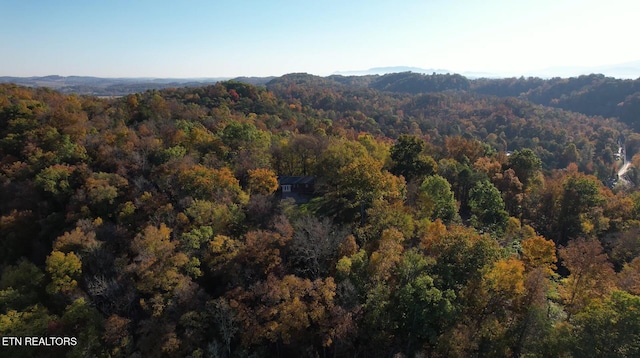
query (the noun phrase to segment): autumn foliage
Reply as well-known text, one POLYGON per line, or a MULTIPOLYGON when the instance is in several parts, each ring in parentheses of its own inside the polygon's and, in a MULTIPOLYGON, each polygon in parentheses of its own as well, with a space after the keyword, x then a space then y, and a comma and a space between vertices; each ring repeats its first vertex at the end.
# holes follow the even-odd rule
MULTIPOLYGON (((635 163, 622 180, 616 174, 622 163, 616 153, 625 145, 630 158, 640 150, 640 135, 614 117, 603 118, 536 105, 523 99, 550 95, 557 81, 519 99, 473 94, 471 88, 505 92, 501 85, 542 85, 522 79, 491 87, 484 79, 472 83, 458 75, 424 77, 425 82, 397 83, 413 75, 372 78, 319 77, 292 73, 260 87, 233 81, 202 87, 155 90, 113 98, 61 94, 49 89, 0 84, 0 336, 75 336, 80 344, 54 352, 60 356, 169 357, 324 356, 532 357, 637 356, 640 279, 640 176, 635 163), (313 176, 310 196, 284 198, 278 177, 313 176)), ((50 356, 50 351, 11 347, 8 356, 50 356)), ((568 106, 567 98, 580 98, 576 93, 558 97, 557 105, 568 106)))

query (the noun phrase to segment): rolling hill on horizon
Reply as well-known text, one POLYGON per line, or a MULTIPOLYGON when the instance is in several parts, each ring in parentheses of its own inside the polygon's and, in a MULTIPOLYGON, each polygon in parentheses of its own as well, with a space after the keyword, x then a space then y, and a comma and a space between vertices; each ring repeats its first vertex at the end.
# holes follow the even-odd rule
MULTIPOLYGON (((482 78, 472 79, 459 74, 437 73, 426 74, 407 71, 383 74, 363 75, 333 75, 324 77, 303 73, 294 73, 276 77, 254 77, 179 79, 145 78, 106 78, 79 76, 9 77, 0 77, 0 83, 12 83, 29 87, 47 87, 65 94, 74 94, 108 97, 115 97, 152 90, 172 88, 209 86, 222 81, 232 81, 267 87, 296 85, 319 86, 331 90, 342 87, 400 93, 415 94, 449 91, 461 91, 501 97, 514 97, 550 107, 555 107, 591 115, 618 118, 634 127, 640 126, 636 113, 640 107, 640 80, 620 79, 597 74, 583 75, 577 77, 544 79, 539 77, 482 78)), ((404 67, 396 67, 392 69, 408 69, 404 67)))
MULTIPOLYGON (((262 85, 279 76, 204 77, 182 78, 160 77, 115 77, 46 75, 25 77, 17 76, 0 76, 0 83, 13 83, 30 87, 46 87, 57 90, 63 93, 72 93, 105 96, 116 96, 148 90, 176 87, 190 87, 208 85, 221 81, 232 80, 258 85, 262 85)), ((423 68, 408 66, 396 66, 376 67, 363 70, 352 70, 336 71, 327 77, 341 76, 346 77, 359 77, 382 76, 398 73, 412 72, 417 74, 432 75, 458 74, 470 80, 487 79, 527 78, 532 77, 543 79, 564 78, 578 77, 591 74, 599 74, 621 80, 640 78, 640 60, 625 63, 588 67, 576 67, 568 66, 547 68, 519 73, 499 73, 488 71, 452 71, 448 69, 423 68)))

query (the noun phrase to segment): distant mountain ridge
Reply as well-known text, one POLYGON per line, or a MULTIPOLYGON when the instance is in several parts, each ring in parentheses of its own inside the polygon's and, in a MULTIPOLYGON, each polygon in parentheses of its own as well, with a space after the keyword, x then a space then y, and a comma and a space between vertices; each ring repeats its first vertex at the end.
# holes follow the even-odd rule
POLYGON ((538 77, 546 79, 558 77, 562 78, 575 77, 588 74, 602 74, 606 76, 622 79, 635 79, 640 78, 640 60, 622 63, 596 66, 557 66, 522 72, 500 72, 502 73, 483 71, 453 71, 446 69, 427 69, 416 67, 402 66, 377 67, 363 70, 335 71, 334 75, 352 76, 375 75, 382 75, 401 72, 411 72, 423 74, 451 74, 458 73, 470 79, 485 78, 535 77, 538 77))
POLYGON ((403 66, 392 66, 388 67, 377 67, 364 70, 336 71, 334 75, 352 76, 373 75, 383 75, 393 73, 406 72, 410 72, 426 74, 430 74, 434 73, 439 74, 445 74, 453 72, 445 69, 426 69, 417 67, 403 66))
MULTIPOLYGON (((174 87, 191 87, 211 85, 221 81, 231 80, 258 85, 265 85, 276 77, 252 77, 172 78, 107 78, 88 76, 68 76, 50 75, 48 76, 20 77, 0 76, 0 83, 11 83, 31 87, 47 87, 67 94, 72 93, 101 96, 119 96, 131 93, 174 87)), ((590 67, 554 67, 517 74, 513 74, 473 71, 466 71, 458 73, 445 69, 424 68, 408 66, 398 66, 378 67, 362 70, 337 71, 333 74, 325 77, 346 85, 367 86, 374 82, 374 78, 400 73, 409 73, 425 75, 449 75, 464 76, 467 80, 490 79, 527 78, 532 77, 544 79, 577 77, 589 74, 600 74, 618 79, 640 79, 640 60, 618 64, 590 67)), ((388 85, 383 88, 377 85, 373 87, 381 90, 405 92, 407 88, 406 84, 401 86, 388 85)), ((426 88, 415 83, 408 92, 414 92, 421 88, 426 88)), ((442 86, 427 86, 431 89, 442 86)), ((456 85, 455 89, 462 89, 456 85)))
POLYGON ((24 86, 31 87, 45 87, 53 89, 65 94, 74 93, 87 95, 106 96, 119 96, 149 90, 156 90, 174 87, 195 87, 211 85, 221 81, 233 80, 256 85, 263 85, 276 77, 238 77, 234 78, 228 77, 198 78, 107 78, 87 76, 70 76, 48 75, 49 76, 29 77, 18 77, 4 76, 0 77, 0 83, 13 83, 24 86))
POLYGON ((583 67, 573 66, 563 66, 553 67, 527 72, 522 75, 525 77, 533 77, 550 78, 559 77, 563 78, 570 77, 575 77, 587 74, 602 74, 608 77, 612 77, 620 79, 636 79, 640 78, 640 61, 634 61, 617 64, 583 67))
POLYGON ((0 77, 0 83, 13 83, 24 86, 33 87, 47 87, 65 93, 75 93, 100 96, 117 96, 154 89, 160 89, 172 87, 182 87, 203 86, 230 79, 229 77, 211 78, 190 78, 186 79, 176 78, 106 78, 87 76, 70 76, 48 75, 50 76, 30 77, 14 77, 6 76, 0 77))

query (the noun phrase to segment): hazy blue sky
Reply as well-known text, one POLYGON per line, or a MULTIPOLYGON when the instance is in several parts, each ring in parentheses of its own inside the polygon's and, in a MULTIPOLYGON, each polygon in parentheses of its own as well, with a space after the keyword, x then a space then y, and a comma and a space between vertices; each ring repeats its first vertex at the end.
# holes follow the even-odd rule
POLYGON ((357 70, 385 66, 412 66, 426 68, 442 68, 454 71, 485 71, 515 74, 555 66, 595 66, 640 60, 639 33, 640 1, 542 0, 530 1, 508 0, 367 1, 349 0, 282 1, 274 0, 249 1, 151 0, 0 0, 0 76, 85 75, 108 77, 185 77, 262 76, 299 72, 327 75, 337 71, 357 70))

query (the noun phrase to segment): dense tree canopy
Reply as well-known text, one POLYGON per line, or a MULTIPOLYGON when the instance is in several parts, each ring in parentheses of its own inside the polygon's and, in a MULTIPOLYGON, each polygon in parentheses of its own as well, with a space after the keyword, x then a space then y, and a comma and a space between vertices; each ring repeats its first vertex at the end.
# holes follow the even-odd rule
MULTIPOLYGON (((636 154, 638 136, 623 121, 537 105, 525 100, 555 95, 549 104, 581 109, 592 90, 598 93, 632 85, 595 77, 547 82, 531 79, 474 82, 457 75, 402 74, 360 78, 291 74, 272 80, 265 88, 231 80, 201 87, 154 90, 113 98, 61 94, 49 89, 0 84, 0 336, 74 336, 80 344, 53 350, 11 347, 10 356, 220 356, 514 356, 633 356, 637 350, 637 310, 640 281, 640 198, 632 168, 626 180, 617 180, 622 145, 631 159, 636 154), (309 197, 283 195, 279 177, 313 177, 309 197), (561 92, 583 81, 586 93, 561 92), (518 99, 487 94, 509 95, 515 91, 527 94, 518 99)), ((628 98, 621 107, 632 112, 635 98, 628 98)))

